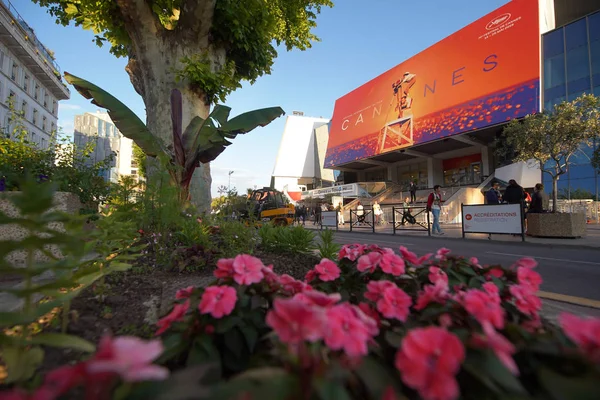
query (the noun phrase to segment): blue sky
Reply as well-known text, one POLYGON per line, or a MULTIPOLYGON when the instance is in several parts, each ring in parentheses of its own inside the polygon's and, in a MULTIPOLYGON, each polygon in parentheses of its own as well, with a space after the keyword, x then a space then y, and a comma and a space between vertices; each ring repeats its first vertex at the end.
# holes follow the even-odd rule
MULTIPOLYGON (((411 2, 398 0, 334 0, 336 4, 333 9, 324 9, 317 22, 319 27, 314 32, 322 39, 306 52, 280 50, 271 75, 260 78, 254 85, 244 84, 243 88, 230 95, 226 104, 231 107, 233 115, 253 109, 271 106, 281 106, 289 115, 293 111, 302 111, 308 116, 331 118, 335 100, 385 71, 504 4, 508 0, 423 0, 411 2)), ((134 90, 125 71, 126 59, 118 59, 108 53, 108 47, 99 48, 92 42, 93 34, 80 28, 56 25, 53 18, 42 8, 28 0, 11 0, 14 6, 46 46, 54 51, 61 69, 89 80, 110 92, 126 104, 145 121, 144 102, 134 90)), ((212 164, 213 196, 218 186, 228 184, 228 171, 233 170, 231 185, 242 191, 249 187, 269 185, 285 121, 283 116, 268 126, 236 138, 233 144, 212 164)), ((67 134, 72 134, 74 115, 98 109, 72 89, 71 100, 61 102, 59 109, 59 124, 67 134)))

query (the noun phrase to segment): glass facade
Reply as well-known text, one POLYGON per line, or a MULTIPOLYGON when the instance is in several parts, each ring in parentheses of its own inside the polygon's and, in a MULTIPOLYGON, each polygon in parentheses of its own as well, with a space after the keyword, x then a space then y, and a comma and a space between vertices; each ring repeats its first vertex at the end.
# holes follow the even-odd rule
MULTIPOLYGON (((542 36, 543 68, 543 101, 544 109, 549 110, 555 105, 566 100, 571 101, 585 93, 600 96, 600 11, 559 28, 542 36)), ((590 163, 590 158, 595 147, 600 144, 600 138, 594 141, 593 146, 582 146, 579 153, 572 159, 572 163, 567 174, 560 177, 558 185, 560 194, 567 196, 575 191, 579 193, 586 192, 594 196, 598 194, 598 175, 590 163)), ((550 191, 552 183, 551 177, 544 173, 543 183, 550 191)))

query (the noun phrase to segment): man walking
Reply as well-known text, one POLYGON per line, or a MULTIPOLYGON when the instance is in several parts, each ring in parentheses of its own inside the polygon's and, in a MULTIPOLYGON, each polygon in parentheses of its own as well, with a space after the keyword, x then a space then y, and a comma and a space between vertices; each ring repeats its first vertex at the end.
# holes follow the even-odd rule
POLYGON ((416 193, 417 189, 416 184, 414 181, 411 181, 409 185, 409 189, 411 201, 411 203, 415 203, 416 201, 416 193))

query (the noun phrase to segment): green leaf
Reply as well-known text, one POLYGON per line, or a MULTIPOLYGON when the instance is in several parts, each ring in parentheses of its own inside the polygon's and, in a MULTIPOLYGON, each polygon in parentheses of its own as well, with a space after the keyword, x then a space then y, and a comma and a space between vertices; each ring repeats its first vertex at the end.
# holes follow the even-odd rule
POLYGON ((242 357, 243 351, 244 338, 241 332, 236 328, 235 329, 231 329, 226 332, 224 336, 225 345, 227 348, 235 357, 240 358, 242 357))
POLYGON ((212 118, 219 122, 220 125, 222 126, 227 123, 230 114, 231 108, 226 106, 217 104, 214 108, 210 115, 212 118))
POLYGON ((124 136, 134 141, 144 152, 148 156, 155 157, 164 152, 160 143, 150 132, 144 123, 138 118, 136 114, 132 111, 120 101, 107 92, 95 85, 83 79, 65 72, 65 78, 81 95, 87 99, 92 99, 92 103, 100 107, 107 109, 111 119, 124 136))
POLYGON ((251 354, 252 352, 253 354, 255 346, 258 340, 258 334, 257 330, 253 327, 247 326, 243 327, 240 328, 240 329, 246 340, 246 343, 251 354))
POLYGON ((370 357, 367 357, 362 360, 360 365, 356 372, 367 389, 373 399, 382 399, 386 390, 389 386, 393 386, 395 389, 399 389, 396 386, 397 378, 391 374, 389 370, 384 367, 383 363, 370 357))
POLYGON ((527 391, 523 387, 520 382, 498 359, 492 351, 487 351, 470 353, 468 358, 464 365, 470 367, 469 372, 481 371, 482 376, 486 378, 490 378, 495 382, 511 393, 516 394, 527 394, 527 391))
POLYGON ((53 333, 42 333, 32 337, 29 341, 29 343, 60 348, 68 348, 92 353, 96 350, 95 345, 84 339, 77 336, 65 334, 53 333))
MULTIPOLYGON (((218 350, 213 342, 212 337, 204 335, 195 338, 192 344, 186 363, 187 367, 198 365, 208 364, 221 365, 221 358, 218 350)), ((218 367, 219 376, 214 376, 213 379, 220 379, 220 367, 218 367)))
POLYGON ((275 119, 285 114, 284 110, 279 107, 267 108, 259 109, 247 112, 233 118, 222 125, 220 130, 230 135, 245 134, 260 126, 263 127, 267 125, 275 119))
POLYGON ((72 3, 68 3, 65 8, 64 11, 65 13, 69 15, 72 14, 76 14, 78 13, 78 9, 76 5, 72 3))
POLYGON ((313 381, 313 386, 318 395, 320 400, 352 400, 349 394, 342 383, 335 381, 323 379, 320 379, 314 382, 313 381))
POLYGON ((8 375, 4 382, 8 384, 16 382, 29 380, 34 374, 37 368, 42 364, 44 356, 44 351, 39 347, 34 347, 27 350, 23 350, 17 347, 4 347, 2 350, 2 357, 7 368, 8 375))
POLYGON ((591 374, 587 377, 568 377, 558 373, 546 367, 541 366, 538 372, 538 376, 542 385, 546 388, 548 396, 555 400, 569 400, 573 399, 582 400, 596 400, 600 398, 600 387, 598 374, 591 374))
POLYGON ((218 321, 215 327, 215 332, 218 333, 225 333, 230 330, 232 329, 239 324, 241 320, 239 317, 235 316, 228 316, 218 321))

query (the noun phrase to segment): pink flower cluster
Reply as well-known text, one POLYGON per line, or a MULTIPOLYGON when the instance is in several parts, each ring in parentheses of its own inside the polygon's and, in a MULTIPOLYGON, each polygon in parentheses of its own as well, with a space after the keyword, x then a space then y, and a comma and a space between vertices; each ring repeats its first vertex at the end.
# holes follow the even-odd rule
POLYGON ((237 283, 241 285, 250 285, 254 283, 258 283, 262 281, 264 277, 264 271, 265 267, 260 259, 246 254, 241 254, 232 259, 220 259, 217 263, 217 268, 214 272, 215 277, 220 278, 232 278, 237 283))
POLYGON ((152 364, 153 360, 157 358, 163 351, 163 344, 158 340, 144 341, 138 338, 125 336, 113 338, 105 335, 101 340, 96 354, 90 360, 74 365, 67 365, 56 369, 47 374, 43 383, 35 392, 30 394, 18 389, 10 392, 0 393, 0 398, 10 400, 52 400, 60 398, 77 386, 84 384, 86 389, 85 399, 92 400, 109 398, 114 380, 119 377, 126 382, 135 382, 166 379, 169 374, 168 369, 152 364))
POLYGON ((596 363, 600 364, 600 318, 581 318, 568 313, 563 313, 559 318, 559 322, 563 330, 569 339, 574 342, 589 359, 596 363))
POLYGON ((419 395, 425 400, 452 400, 458 398, 460 391, 455 377, 458 372, 465 357, 465 351, 463 345, 457 336, 440 327, 416 328, 408 332, 402 341, 401 346, 396 356, 395 365, 400 372, 404 383, 408 386, 418 391, 419 395))
POLYGON ((368 291, 363 295, 368 299, 375 303, 378 311, 386 318, 393 318, 405 322, 407 319, 409 314, 412 301, 411 297, 407 294, 394 283, 386 280, 381 280, 377 281, 371 281, 367 286, 368 291))
POLYGON ((309 271, 306 275, 305 280, 310 283, 316 278, 317 278, 324 282, 333 281, 340 277, 341 271, 335 262, 324 258, 320 263, 315 266, 313 270, 309 271))
POLYGON ((272 310, 267 313, 266 320, 267 324, 275 331, 282 342, 294 347, 306 341, 311 342, 323 340, 328 347, 333 350, 341 350, 351 357, 365 356, 368 352, 368 343, 379 331, 376 321, 364 313, 359 307, 346 303, 338 303, 340 299, 339 294, 329 295, 316 291, 306 291, 288 299, 282 298, 275 299, 272 310))

